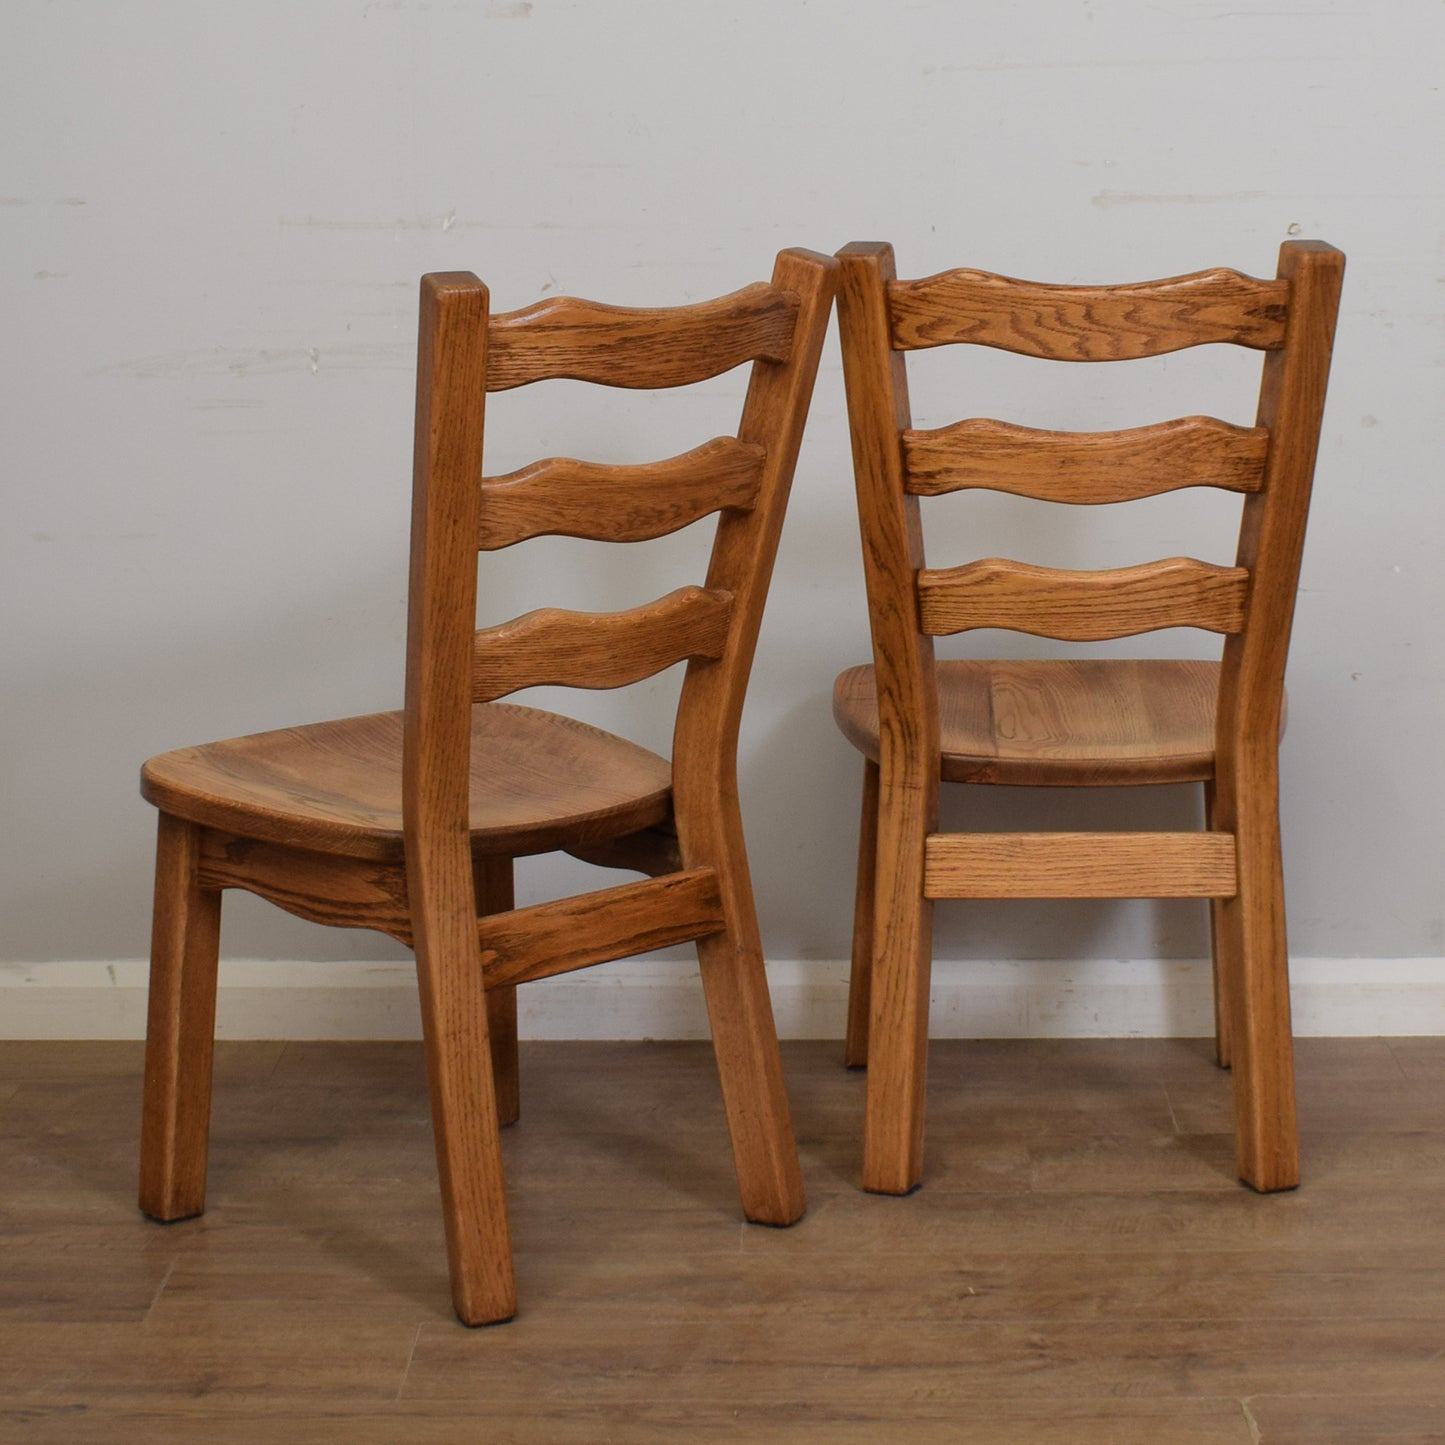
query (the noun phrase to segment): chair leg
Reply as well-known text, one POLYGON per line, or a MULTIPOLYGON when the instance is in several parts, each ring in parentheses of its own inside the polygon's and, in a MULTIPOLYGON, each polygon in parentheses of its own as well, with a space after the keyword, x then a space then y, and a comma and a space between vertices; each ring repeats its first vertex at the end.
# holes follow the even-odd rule
POLYGON ((855 891, 855 905, 844 1061, 849 1068, 864 1068, 867 1064, 874 924, 874 897, 876 878, 879 766, 870 759, 865 758, 855 891))
MULTIPOLYGON (((1230 1034, 1231 988, 1237 988, 1239 969, 1237 961, 1228 956, 1228 936, 1223 921, 1223 899, 1211 899, 1210 904, 1210 931, 1216 1047, 1216 1060, 1220 1068, 1229 1068, 1231 1064, 1230 1034)), ((1216 826, 1215 783, 1211 780, 1204 782, 1205 828, 1212 831, 1216 826)))
POLYGON ((744 1214, 749 1221, 777 1226, 791 1225, 805 1213, 806 1201, 756 923, 730 908, 728 930, 698 940, 697 950, 744 1214))
MULTIPOLYGON (((520 1114, 517 991, 515 986, 503 986, 487 991, 488 1026, 499 1124, 505 1126, 516 1122, 520 1114)), ((474 873, 477 910, 479 916, 511 910, 515 905, 512 858, 499 857, 477 860, 474 873)))
POLYGON ((454 1306, 458 1317, 468 1326, 504 1322, 516 1313, 516 1301, 495 1086, 489 1045, 488 1008, 471 907, 455 920, 427 918, 425 908, 418 908, 414 890, 415 942, 430 1100, 454 1306))
POLYGON ((1221 914, 1225 952, 1238 968, 1232 986, 1230 1030, 1239 1176, 1261 1193, 1296 1188, 1300 1179, 1281 850, 1276 807, 1277 781, 1272 770, 1242 788, 1233 812, 1238 854, 1238 889, 1236 897, 1222 901, 1221 914))
POLYGON ((218 963, 221 893, 200 887, 197 880, 201 828, 161 812, 158 829, 141 1145, 139 1204, 144 1213, 165 1223, 195 1216, 204 1211, 218 963))
MULTIPOLYGON (((697 940, 696 946, 744 1214, 752 1222, 780 1226, 792 1224, 804 1214, 806 1203, 757 922, 741 824, 735 805, 714 802, 688 810, 679 801, 677 817, 681 854, 692 866, 704 860, 717 870, 726 930, 697 940)), ((727 789, 708 789, 709 800, 727 796, 727 789)))
POLYGON ((923 813, 932 806, 925 790, 885 782, 880 787, 877 856, 880 863, 874 897, 875 941, 871 982, 869 1060, 864 1137, 863 1188, 873 1193, 908 1194, 921 1184, 926 1082, 933 904, 923 893, 923 839, 932 826, 923 813))

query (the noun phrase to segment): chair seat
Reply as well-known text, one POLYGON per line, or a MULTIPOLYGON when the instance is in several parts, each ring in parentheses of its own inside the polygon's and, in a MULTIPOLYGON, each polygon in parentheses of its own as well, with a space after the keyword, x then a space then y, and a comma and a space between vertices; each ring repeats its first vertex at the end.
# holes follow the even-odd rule
MULTIPOLYGON (((392 711, 268 732, 172 751, 149 760, 142 770, 142 796, 164 811, 202 825, 258 839, 355 857, 402 860, 402 713, 392 711)), ((472 709, 471 829, 474 854, 515 856, 599 842, 657 824, 670 815, 671 767, 667 760, 640 746, 568 717, 527 707, 492 702, 472 709)))
MULTIPOLYGON (((1214 725, 1219 663, 1193 660, 943 660, 936 664, 940 706, 941 778, 947 781, 1017 785, 1104 786, 1210 780, 1214 774, 1214 725)), ((848 668, 834 683, 834 718, 849 741, 875 763, 879 757, 879 725, 874 667, 848 668)))

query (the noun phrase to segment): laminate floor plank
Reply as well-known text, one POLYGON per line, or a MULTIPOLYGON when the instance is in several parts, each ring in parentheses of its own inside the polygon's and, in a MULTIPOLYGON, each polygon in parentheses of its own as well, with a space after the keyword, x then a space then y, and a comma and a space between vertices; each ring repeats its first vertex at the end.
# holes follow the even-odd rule
POLYGON ((1260 1445, 1318 1445, 1322 1442, 1368 1442, 1372 1445, 1440 1445, 1445 1439, 1445 1393, 1431 1400, 1407 1401, 1351 1394, 1320 1397, 1254 1397, 1246 1403, 1260 1445))
MULTIPOLYGON (((226 1445, 454 1445, 475 1440, 492 1445, 609 1445, 677 1445, 681 1442, 774 1445, 873 1445, 899 1439, 899 1417, 891 1412, 852 1418, 799 1406, 762 1410, 741 1406, 672 1408, 642 1403, 624 1409, 574 1410, 540 1399, 519 1415, 502 1408, 437 1416, 413 1413, 406 1405, 361 1412, 294 1413, 260 1410, 223 1416, 182 1411, 161 1413, 0 1413, 0 1439, 34 1445, 226 1445)), ((1074 1402, 980 1401, 961 1419, 955 1412, 918 1411, 905 1419, 906 1439, 919 1445, 1113 1445, 1136 1441, 1166 1441, 1173 1445, 1249 1445, 1253 1438, 1242 1405, 1236 1400, 1096 1400, 1074 1402)))
POLYGON ((843 1070, 834 1041, 784 1045, 810 1210, 795 1228, 775 1231, 743 1222, 710 1048, 699 1043, 524 1045, 522 1122, 503 1133, 522 1314, 509 1326, 467 1332, 451 1316, 421 1050, 414 1044, 224 1044, 219 1047, 208 1214, 161 1228, 135 1209, 141 1054, 136 1044, 0 1044, 0 1445, 194 1445, 623 1441, 909 1442, 1017 1445, 1445 1443, 1445 1040, 1300 1040, 1304 1187, 1260 1197, 1234 1180, 1230 1079, 1201 1040, 937 1041, 932 1048, 925 1186, 908 1199, 865 1195, 857 1187, 865 1074, 843 1070))

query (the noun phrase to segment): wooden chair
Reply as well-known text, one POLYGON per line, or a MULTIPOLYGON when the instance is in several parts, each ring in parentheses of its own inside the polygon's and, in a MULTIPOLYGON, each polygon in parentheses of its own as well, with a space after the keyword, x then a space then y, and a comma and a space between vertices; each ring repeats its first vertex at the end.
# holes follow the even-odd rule
POLYGON ((797 249, 780 254, 772 280, 704 304, 660 310, 622 309, 562 298, 490 318, 487 287, 469 273, 428 275, 422 281, 405 710, 272 732, 168 753, 145 764, 141 792, 160 812, 141 1163, 140 1208, 163 1222, 199 1215, 204 1205, 221 890, 246 888, 309 920, 384 931, 415 949, 432 1112, 455 1310, 468 1325, 509 1319, 516 1302, 497 1126, 517 1116, 515 985, 679 942, 696 940, 744 1209, 750 1220, 786 1226, 805 1206, 758 937, 736 795, 735 750, 744 693, 834 287, 836 261, 797 249), (694 383, 753 361, 739 432, 664 462, 627 468, 551 458, 505 476, 482 478, 484 394, 559 376, 635 389, 694 383), (720 512, 706 581, 625 613, 595 614, 547 609, 477 632, 477 553, 549 533, 621 542, 658 537, 720 512), (496 699, 538 683, 610 688, 634 682, 686 659, 672 762, 590 725, 496 699), (651 875, 643 880, 529 907, 513 907, 512 858, 557 850, 651 875))
POLYGON ((1200 897, 1212 900, 1220 1063, 1233 1063, 1240 1177, 1262 1192, 1299 1183, 1277 796, 1277 746, 1284 704, 1282 683, 1344 258, 1322 242, 1286 242, 1274 281, 1218 270, 1138 286, 1043 286, 961 269, 918 281, 897 281, 890 246, 858 243, 841 251, 839 314, 875 664, 843 672, 835 687, 835 720, 866 759, 847 1046, 848 1063, 868 1066, 863 1187, 904 1194, 921 1183, 932 907, 938 898, 1200 897), (1053 433, 974 418, 935 430, 912 430, 903 352, 962 341, 1060 361, 1122 361, 1222 341, 1265 352, 1258 419, 1252 428, 1196 416, 1114 433, 1053 433), (925 567, 918 498, 978 487, 1071 504, 1121 502, 1194 485, 1241 492, 1243 521, 1234 567, 1178 558, 1110 571, 1066 572, 991 557, 947 570, 925 567), (1202 781, 1208 818, 1204 833, 939 833, 938 782, 1074 787, 1202 781), (1087 642, 1182 625, 1224 633, 1222 662, 1151 660, 934 661, 933 637, 985 626, 1087 642))

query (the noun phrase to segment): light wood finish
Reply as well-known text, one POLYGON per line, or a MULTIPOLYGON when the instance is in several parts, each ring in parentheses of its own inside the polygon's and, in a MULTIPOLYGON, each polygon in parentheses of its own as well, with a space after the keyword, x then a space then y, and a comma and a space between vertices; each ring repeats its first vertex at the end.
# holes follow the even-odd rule
POLYGON ((564 299, 491 319, 487 289, 468 272, 422 279, 405 710, 226 740, 153 758, 143 770, 142 793, 161 810, 141 1191, 142 1209, 163 1221, 200 1213, 204 1200, 220 890, 242 887, 310 920, 387 932, 415 949, 432 1121, 454 1309, 470 1325, 509 1319, 516 1301, 499 1127, 519 1117, 516 986, 523 981, 696 939, 745 1216, 784 1226, 805 1207, 751 897, 733 771, 740 710, 833 292, 835 261, 796 250, 779 256, 772 281, 699 306, 643 311, 564 299), (754 360, 738 434, 653 466, 625 469, 555 458, 501 479, 483 478, 485 396, 546 376, 572 376, 626 387, 671 386, 700 379, 754 360), (716 511, 720 520, 706 582, 621 614, 544 610, 477 632, 477 552, 545 532, 577 533, 610 542, 661 535, 716 511), (671 761, 571 718, 494 700, 536 683, 619 687, 687 660, 671 761), (554 849, 654 875, 647 881, 516 908, 511 860, 554 849))
POLYGON ((1284 715, 1283 673, 1343 264, 1341 254, 1320 242, 1286 242, 1272 282, 1224 270, 1125 287, 1045 286, 967 270, 898 282, 889 246, 859 243, 841 251, 840 321, 875 665, 846 671, 835 686, 835 718, 866 759, 846 1062, 869 1065, 863 1175, 865 1189, 903 1194, 921 1182, 931 905, 934 897, 1188 896, 1212 899, 1219 1061, 1234 1067, 1239 1177, 1263 1192, 1299 1182, 1277 806, 1277 748, 1284 715), (1265 351, 1260 407, 1253 428, 1202 417, 1101 434, 1043 432, 976 418, 922 433, 910 426, 903 350, 966 341, 1056 360, 1099 361, 1145 357, 1221 340, 1265 351), (1128 500, 1199 484, 1243 493, 1241 539, 1233 568, 1180 557, 1111 571, 1067 572, 992 557, 937 571, 924 566, 916 497, 981 486, 1076 505, 1128 500), (936 790, 940 781, 1077 786, 1202 781, 1209 790, 1203 834, 938 834, 936 790), (1226 634, 1222 662, 934 661, 931 636, 987 626, 1087 642, 1183 624, 1226 634))
POLYGON ((1040 430, 984 418, 969 418, 937 430, 908 430, 903 435, 909 493, 933 497, 966 488, 983 488, 1044 500, 1082 504, 1111 503, 1132 500, 1194 486, 1208 486, 1238 492, 1254 492, 1260 489, 1269 439, 1266 429, 1238 427, 1208 416, 1192 416, 1150 426, 1109 432, 1077 433, 1040 430))
POLYGON ((906 1202, 858 1193, 854 1177, 864 1076, 842 1073, 826 1040, 782 1044, 813 1209, 798 1230, 744 1230, 730 1219, 723 1110, 707 1043, 523 1043, 526 1126, 503 1133, 526 1314, 506 1330, 464 1331, 451 1324, 427 1128, 424 1055, 419 1044, 218 1043, 210 1216, 159 1231, 129 1209, 142 1048, 137 1042, 0 1043, 0 1131, 11 1166, 0 1177, 0 1439, 23 1445, 431 1445, 494 1439, 524 1445, 719 1442, 969 1445, 1354 1445, 1358 1442, 1438 1442, 1445 1403, 1439 1347, 1445 1311, 1445 1039, 1304 1039, 1299 1044, 1299 1093, 1311 1164, 1308 1191, 1257 1199, 1234 1183, 1230 1090, 1206 1040, 936 1040, 932 1051, 929 1187, 906 1202))
POLYGON ((1245 569, 1220 567, 1178 556, 1140 566, 1078 573, 991 557, 950 569, 920 569, 916 581, 921 629, 933 637, 984 627, 1003 627, 1062 640, 1085 641, 1109 640, 1166 627, 1191 626, 1225 634, 1240 630, 1250 576, 1245 569))
POLYGON ((891 344, 902 351, 963 342, 986 345, 1044 359, 1093 362, 1145 358, 1211 342, 1226 342, 1265 350, 1283 346, 1289 291, 1283 280, 1263 281, 1222 268, 1154 282, 1114 286, 1073 286, 1030 283, 979 271, 955 270, 920 280, 891 282, 887 289, 891 344))
POLYGON ((560 535, 625 542, 647 540, 671 533, 723 507, 749 509, 760 487, 766 448, 730 437, 714 439, 682 455, 661 462, 623 467, 553 457, 501 477, 484 479, 479 544, 482 550, 496 550, 539 535, 560 535))
POLYGON ((1225 898, 1236 893, 1234 841, 1225 833, 1106 833, 933 834, 925 842, 925 895, 934 898, 1225 898))
POLYGON ((688 586, 644 606, 609 614, 580 613, 561 609, 540 609, 507 623, 478 632, 474 638, 472 700, 484 703, 531 686, 560 683, 593 688, 613 688, 642 680, 678 662, 693 658, 718 658, 724 650, 731 618, 732 597, 725 591, 688 586))
MULTIPOLYGON (((936 663, 942 780, 1034 786, 1122 786, 1137 782, 1206 782, 1213 774, 1215 700, 1220 679, 1218 662, 1164 659, 947 659, 936 663)), ((839 675, 834 688, 834 720, 854 747, 875 763, 881 751, 876 682, 872 665, 859 665, 839 675)))

